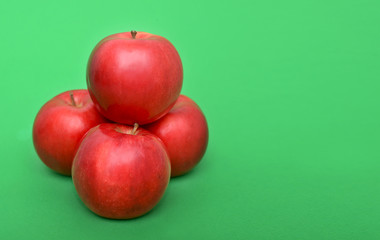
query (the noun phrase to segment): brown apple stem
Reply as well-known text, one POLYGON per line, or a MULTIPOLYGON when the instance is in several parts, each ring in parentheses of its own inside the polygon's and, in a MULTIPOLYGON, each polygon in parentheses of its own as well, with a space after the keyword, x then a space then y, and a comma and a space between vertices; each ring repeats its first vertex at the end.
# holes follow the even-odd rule
POLYGON ((74 92, 70 91, 70 95, 71 101, 73 106, 77 106, 74 98, 73 93, 74 92))
POLYGON ((133 39, 135 39, 137 34, 137 31, 133 30, 132 29, 131 34, 133 39))
POLYGON ((137 130, 139 126, 139 124, 138 123, 134 123, 134 127, 131 133, 133 135, 135 135, 137 130))

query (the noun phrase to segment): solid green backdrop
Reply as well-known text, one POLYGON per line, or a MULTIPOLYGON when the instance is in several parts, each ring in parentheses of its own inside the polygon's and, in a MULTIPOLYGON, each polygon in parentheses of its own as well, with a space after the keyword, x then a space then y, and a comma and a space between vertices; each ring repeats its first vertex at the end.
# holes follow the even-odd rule
POLYGON ((287 239, 380 239, 380 234, 380 29, 380 1, 333 1, 329 0, 209 1, 76 1, 1 1, 0 6, 0 56, 1 122, 0 239, 287 239), (194 99, 204 111, 209 123, 210 137, 207 153, 199 165, 188 175, 172 180, 163 199, 153 211, 138 219, 123 221, 110 220, 98 217, 85 207, 76 194, 71 178, 56 174, 43 165, 34 151, 31 135, 34 117, 45 102, 61 92, 72 89, 86 88, 85 75, 86 63, 92 49, 104 36, 133 29, 161 35, 172 41, 183 59, 184 75, 183 93, 194 99))

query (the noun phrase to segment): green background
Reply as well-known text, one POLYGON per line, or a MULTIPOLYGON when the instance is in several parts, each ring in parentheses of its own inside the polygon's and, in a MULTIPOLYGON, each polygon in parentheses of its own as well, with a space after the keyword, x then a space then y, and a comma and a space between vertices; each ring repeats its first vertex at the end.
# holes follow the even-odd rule
POLYGON ((291 239, 380 239, 380 233, 380 63, 380 1, 290 0, 236 1, 69 1, 1 1, 0 6, 0 62, 1 116, 0 239, 291 239), (204 111, 209 123, 210 137, 207 153, 201 162, 190 174, 172 180, 164 197, 156 208, 147 215, 134 220, 118 221, 101 218, 93 214, 82 204, 75 191, 71 179, 54 173, 44 166, 35 153, 31 136, 33 120, 41 106, 58 93, 72 89, 85 88, 85 68, 90 52, 99 40, 108 35, 133 29, 165 36, 177 47, 183 61, 184 71, 183 93, 194 99, 204 111))

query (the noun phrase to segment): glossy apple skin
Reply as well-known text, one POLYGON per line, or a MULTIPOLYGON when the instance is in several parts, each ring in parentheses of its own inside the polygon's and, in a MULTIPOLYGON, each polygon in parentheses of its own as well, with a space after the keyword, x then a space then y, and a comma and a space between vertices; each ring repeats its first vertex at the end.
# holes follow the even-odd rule
POLYGON ((175 47, 165 38, 155 35, 143 32, 138 32, 134 40, 129 31, 108 36, 98 43, 92 52, 88 62, 87 71, 87 86, 93 100, 98 110, 107 118, 115 122, 133 125, 134 123, 145 124, 152 122, 162 117, 171 109, 179 95, 182 87, 183 77, 183 71, 181 59, 175 47))
POLYGON ((159 120, 151 124, 143 126, 148 130, 159 137, 164 143, 168 152, 171 164, 171 176, 173 177, 182 175, 188 172, 196 166, 202 158, 206 150, 208 142, 208 127, 206 119, 203 113, 197 104, 188 97, 184 95, 180 95, 174 106, 169 113, 159 120))
POLYGON ((156 136, 141 128, 137 130, 136 135, 131 134, 132 127, 118 124, 101 124, 88 132, 80 145, 73 164, 72 174, 74 184, 79 196, 86 206, 95 213, 103 217, 115 219, 126 219, 138 217, 150 211, 159 201, 162 197, 169 182, 170 176, 170 162, 165 147, 160 139, 156 136))
POLYGON ((102 115, 98 113, 91 99, 87 90, 72 90, 60 94, 48 101, 39 111, 35 119, 33 129, 33 140, 34 146, 39 157, 48 167, 61 174, 66 175, 71 175, 71 169, 73 160, 81 139, 88 130, 99 124, 107 121, 102 115), (77 106, 73 106, 70 94, 71 91, 77 106))

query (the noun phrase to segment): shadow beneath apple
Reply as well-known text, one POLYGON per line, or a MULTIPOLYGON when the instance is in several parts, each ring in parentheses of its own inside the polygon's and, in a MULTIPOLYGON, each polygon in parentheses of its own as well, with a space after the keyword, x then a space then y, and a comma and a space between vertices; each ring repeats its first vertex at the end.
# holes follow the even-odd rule
POLYGON ((166 207, 171 205, 166 203, 171 199, 170 182, 166 191, 164 195, 156 206, 151 210, 145 214, 136 218, 130 219, 111 219, 100 216, 90 210, 82 201, 77 193, 72 181, 72 177, 58 173, 42 164, 39 163, 32 166, 37 174, 41 176, 49 181, 56 182, 61 182, 63 185, 68 184, 72 185, 71 190, 66 193, 68 198, 76 199, 72 201, 78 204, 76 207, 77 211, 82 211, 82 213, 95 218, 100 219, 103 221, 122 222, 126 221, 131 222, 138 221, 141 219, 146 219, 152 217, 157 217, 160 213, 165 211, 166 207))
POLYGON ((71 180, 71 176, 64 175, 54 171, 55 170, 52 170, 48 168, 47 168, 45 172, 47 173, 47 175, 58 178, 66 179, 71 180))
POLYGON ((55 182, 56 181, 72 182, 72 180, 71 176, 63 175, 59 173, 58 173, 51 169, 45 166, 42 166, 41 168, 40 166, 38 171, 40 171, 42 176, 43 174, 49 178, 53 178, 55 182))
POLYGON ((179 181, 178 182, 190 179, 191 178, 202 177, 200 176, 204 174, 209 171, 208 170, 210 166, 210 160, 211 158, 209 154, 206 154, 203 158, 193 169, 186 173, 182 175, 174 177, 173 177, 169 180, 175 182, 179 181))
MULTIPOLYGON (((76 191, 74 186, 73 186, 71 195, 76 199, 76 201, 80 207, 79 207, 84 214, 87 214, 92 216, 103 221, 116 222, 133 222, 138 221, 141 219, 153 218, 158 216, 167 210, 169 207, 180 203, 176 202, 176 196, 181 193, 171 190, 173 189, 177 189, 176 187, 172 188, 172 183, 176 183, 174 185, 180 184, 181 186, 181 181, 190 181, 194 178, 198 178, 208 174, 210 170, 210 165, 211 157, 208 153, 205 156, 197 166, 189 172, 181 176, 171 178, 168 186, 166 190, 164 195, 157 205, 151 210, 145 214, 136 218, 130 219, 111 219, 100 216, 90 210, 82 201, 79 197, 76 191)), ((47 174, 53 177, 62 179, 69 182, 72 182, 71 177, 62 175, 51 170, 45 167, 45 172, 49 172, 47 174)))

